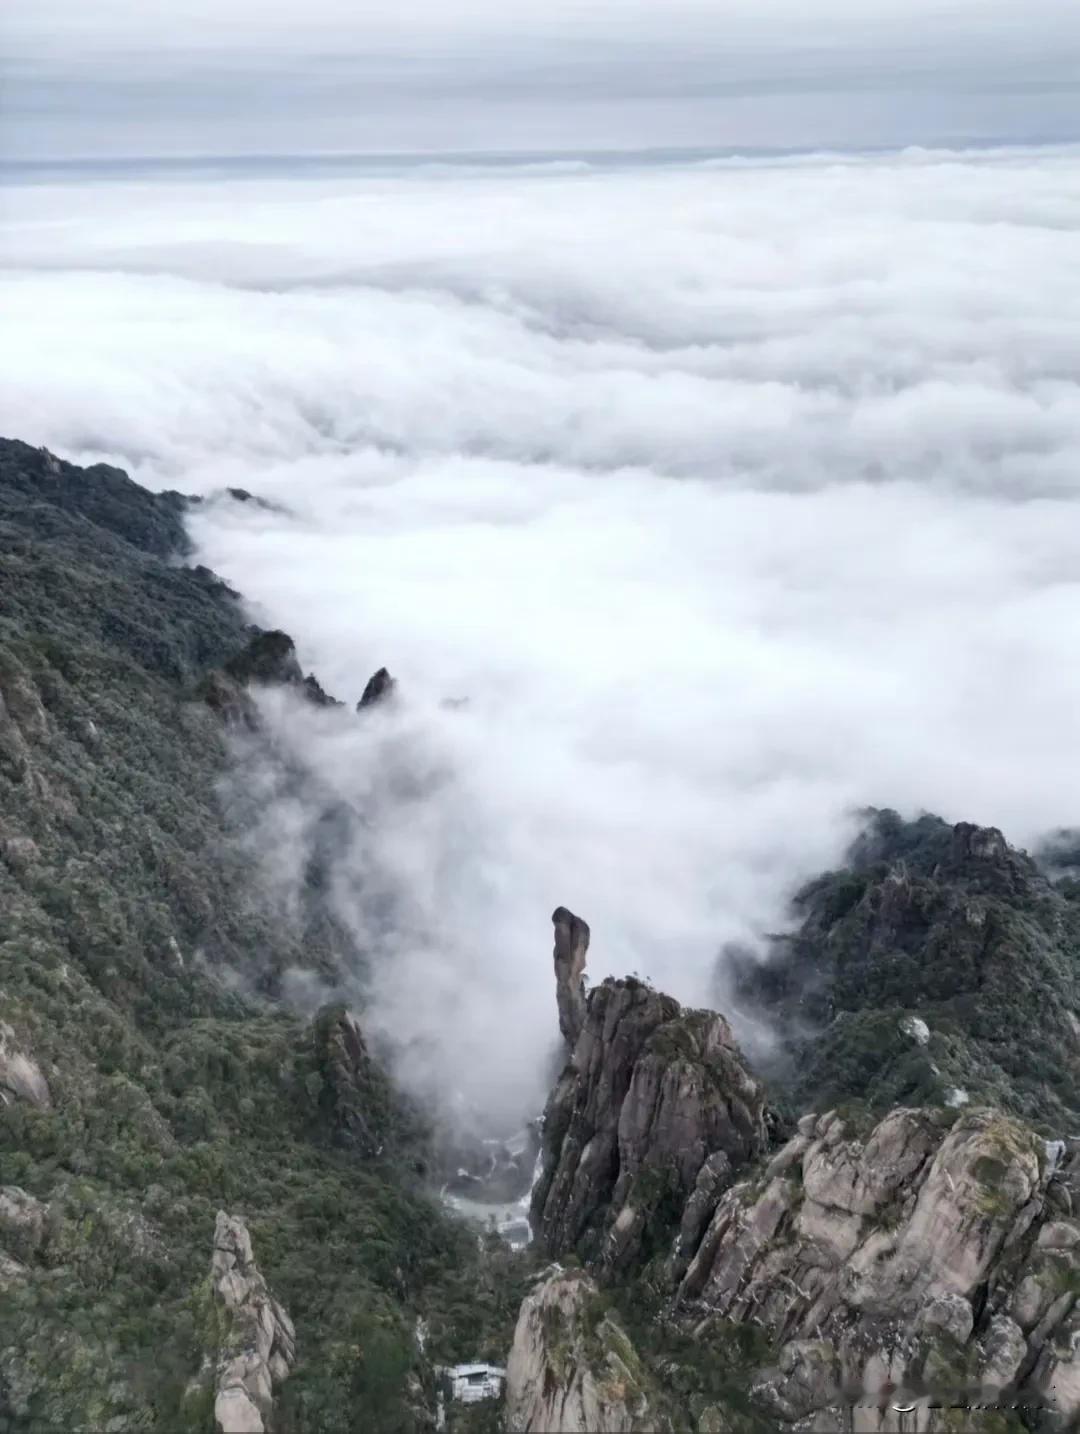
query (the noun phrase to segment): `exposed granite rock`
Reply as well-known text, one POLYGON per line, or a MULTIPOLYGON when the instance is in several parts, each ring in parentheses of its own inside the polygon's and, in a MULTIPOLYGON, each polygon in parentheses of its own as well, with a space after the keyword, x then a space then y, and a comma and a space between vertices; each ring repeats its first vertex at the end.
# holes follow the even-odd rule
POLYGON ((24 1043, 20 1041, 12 1027, 0 1021, 0 1105, 8 1104, 15 1100, 21 1100, 43 1109, 50 1108, 52 1101, 49 1086, 39 1064, 33 1059, 24 1043))
POLYGON ((378 669, 368 681, 365 687, 356 709, 358 713, 365 709, 389 699, 395 691, 397 684, 385 667, 378 669))
POLYGON ((766 1149, 763 1090, 746 1069, 727 1022, 713 1012, 688 1010, 638 980, 606 980, 588 994, 583 1025, 567 1065, 550 1098, 544 1116, 542 1169, 533 1193, 531 1219, 536 1238, 552 1255, 575 1249, 585 1257, 600 1257, 610 1268, 625 1268, 651 1242, 666 1238, 710 1158, 722 1153, 736 1170, 766 1149))
POLYGON ((270 1427, 274 1387, 287 1377, 295 1360, 295 1333, 289 1317, 271 1294, 254 1260, 250 1236, 243 1220, 220 1210, 216 1219, 211 1274, 214 1294, 224 1314, 223 1332, 214 1375, 215 1391, 214 1414, 216 1427, 223 1434, 261 1434, 270 1427))
POLYGON ((590 932, 588 925, 561 905, 552 915, 555 932, 554 961, 557 989, 557 1000, 560 1029, 571 1052, 584 1025, 586 1009, 584 975, 590 932))
POLYGON ((515 1434, 633 1434, 637 1431, 661 1434, 671 1426, 658 1409, 652 1383, 624 1330, 612 1314, 597 1308, 598 1291, 594 1282, 581 1272, 556 1272, 545 1278, 522 1302, 507 1367, 506 1396, 507 1427, 515 1434))
MULTIPOLYGON (((857 1404, 854 1429, 889 1430, 902 1426, 873 1407, 900 1398, 925 1406, 932 1397, 992 1405, 1012 1390, 1071 1419, 1080 1409, 1080 1365, 1072 1346, 1080 1226, 1057 1217, 1046 1191, 1067 1172, 1051 1172, 1043 1143, 1021 1124, 996 1112, 968 1111, 949 1128, 939 1112, 901 1109, 891 1113, 865 1141, 855 1138, 835 1111, 809 1122, 766 1169, 764 1185, 739 1184, 723 1195, 682 1280, 677 1306, 692 1324, 701 1314, 758 1325, 773 1344, 776 1363, 760 1372, 755 1396, 781 1425, 810 1430, 835 1429, 846 1405, 857 1404)), ((912 1428, 925 1431, 950 1428, 944 1416, 923 1408, 912 1428)), ((994 1428, 989 1415, 974 1415, 971 1428, 994 1428)))

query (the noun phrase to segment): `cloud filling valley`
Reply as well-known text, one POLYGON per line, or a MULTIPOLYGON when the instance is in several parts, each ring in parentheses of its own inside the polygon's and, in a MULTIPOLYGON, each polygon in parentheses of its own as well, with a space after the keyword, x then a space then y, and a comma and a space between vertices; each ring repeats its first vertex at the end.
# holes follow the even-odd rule
MULTIPOLYGON (((357 717, 266 706, 279 741, 368 822, 348 856, 340 907, 375 960, 373 1023, 417 1043, 417 1072, 511 1117, 537 1108, 556 1027, 549 915, 564 903, 592 924, 591 977, 635 971, 689 1002, 717 999, 717 956, 727 941, 753 946, 784 922, 792 889, 841 856, 857 808, 869 803, 998 825, 1020 845, 1080 817, 1080 385, 1080 148, 646 164, 432 165, 299 177, 36 183, 8 189, 4 219, 2 429, 80 462, 115 461, 145 484, 210 495, 240 485, 281 508, 214 501, 191 522, 199 557, 244 594, 257 621, 292 633, 305 667, 352 707, 372 671, 385 663, 400 682, 400 709, 357 717)), ((263 854, 287 875, 302 860, 306 827, 282 810, 263 854)))

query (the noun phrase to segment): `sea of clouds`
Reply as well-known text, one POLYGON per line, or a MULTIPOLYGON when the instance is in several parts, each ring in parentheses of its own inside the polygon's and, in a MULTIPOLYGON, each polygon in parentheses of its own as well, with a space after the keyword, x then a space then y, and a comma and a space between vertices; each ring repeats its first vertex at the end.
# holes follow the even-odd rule
MULTIPOLYGON (((792 888, 841 856, 855 808, 870 803, 999 825, 1019 844, 1080 816, 1080 148, 631 165, 422 166, 269 179, 178 176, 89 184, 72 177, 9 188, 4 203, 0 429, 79 461, 112 460, 149 485, 206 494, 241 485, 285 510, 213 502, 191 524, 201 558, 247 595, 255 619, 293 633, 305 667, 351 705, 382 663, 399 679, 400 706, 366 719, 267 706, 278 738, 363 820, 345 860, 339 904, 374 959, 376 987, 367 1018, 422 1053, 405 1071, 516 1113, 537 1105, 555 1029, 549 913, 564 903, 592 924, 591 978, 634 970, 687 1001, 717 1000, 716 954, 783 924, 792 888)), ((311 829, 302 812, 286 807, 264 827, 276 872, 299 871, 311 829)))

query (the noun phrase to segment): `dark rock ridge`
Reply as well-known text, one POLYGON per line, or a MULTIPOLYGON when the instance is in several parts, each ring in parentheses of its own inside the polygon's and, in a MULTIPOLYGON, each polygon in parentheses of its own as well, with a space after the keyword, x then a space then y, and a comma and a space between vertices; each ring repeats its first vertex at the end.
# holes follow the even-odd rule
POLYGON ((289 635, 281 631, 255 631, 247 645, 227 661, 221 672, 210 674, 204 684, 205 699, 229 720, 243 720, 249 727, 256 721, 254 704, 246 692, 250 685, 289 687, 306 701, 317 707, 340 707, 344 705, 326 693, 313 674, 304 675, 296 655, 295 644, 289 635))
MULTIPOLYGON (((574 1251, 615 1268, 625 1268, 668 1234, 673 1215, 676 1219, 705 1171, 730 1174, 761 1154, 768 1146, 763 1088, 747 1071, 727 1021, 715 1012, 688 1010, 636 979, 607 980, 587 994, 583 1019, 568 1062, 548 1102, 544 1117, 542 1168, 532 1196, 531 1219, 538 1242, 552 1255, 574 1251)), ((560 907, 555 929, 566 934, 561 946, 584 961, 583 924, 560 907)))
POLYGON ((784 1061, 762 1070, 774 1090, 785 1092, 792 1112, 858 1098, 880 1113, 895 1105, 952 1100, 988 1101, 1035 1123, 1047 1136, 1080 1129, 1080 906, 1074 882, 1052 880, 1027 855, 1010 847, 998 830, 926 817, 909 823, 884 810, 872 813, 844 868, 811 882, 796 898, 797 931, 773 941, 770 960, 743 962, 738 999, 780 1032, 784 1061))
POLYGON ((392 1089, 384 1071, 370 1052, 359 1019, 340 1001, 320 1009, 313 1023, 312 1032, 316 1067, 322 1076, 320 1103, 334 1143, 366 1156, 378 1156, 393 1137, 394 1127, 404 1125, 406 1113, 392 1089))
POLYGON ((382 667, 368 680, 356 709, 358 713, 365 709, 388 700, 393 694, 397 684, 386 668, 382 667))

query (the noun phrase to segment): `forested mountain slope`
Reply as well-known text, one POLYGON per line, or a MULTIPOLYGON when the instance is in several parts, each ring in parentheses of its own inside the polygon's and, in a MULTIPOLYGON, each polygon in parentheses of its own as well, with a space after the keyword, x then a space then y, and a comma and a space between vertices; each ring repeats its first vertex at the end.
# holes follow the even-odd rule
POLYGON ((312 891, 297 920, 284 920, 244 851, 243 753, 260 740, 243 683, 251 676, 294 682, 298 700, 327 700, 317 687, 299 685, 288 639, 261 637, 246 625, 237 597, 208 570, 184 566, 183 499, 147 492, 111 468, 80 470, 19 442, 2 442, 0 456, 0 1179, 0 1429, 213 1428, 213 1380, 188 1388, 208 1356, 212 1367, 230 1338, 209 1276, 219 1209, 245 1218, 260 1273, 297 1328, 292 1377, 274 1393, 278 1429, 347 1429, 359 1400, 383 1429, 409 1429, 430 1394, 430 1368, 413 1338, 418 1315, 429 1320, 428 1358, 482 1355, 491 1314, 501 1328, 514 1299, 514 1283, 494 1285, 470 1235, 425 1195, 429 1153, 423 1123, 391 1089, 342 1007, 304 1023, 271 1000, 283 971, 314 967, 329 982, 345 957, 353 975, 363 960, 312 891))

